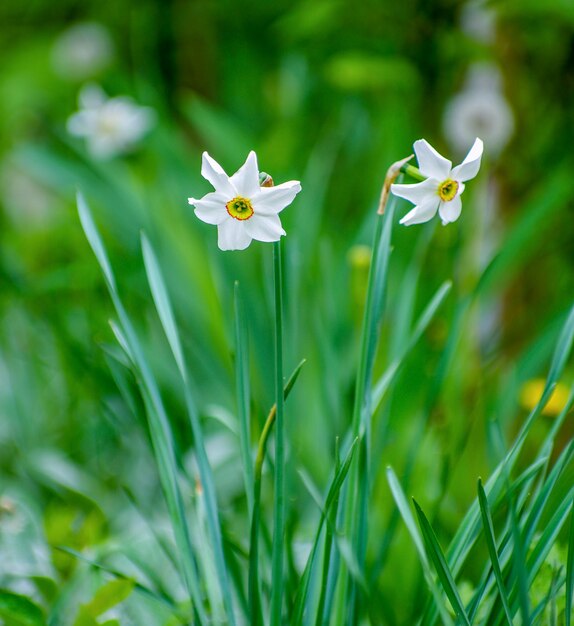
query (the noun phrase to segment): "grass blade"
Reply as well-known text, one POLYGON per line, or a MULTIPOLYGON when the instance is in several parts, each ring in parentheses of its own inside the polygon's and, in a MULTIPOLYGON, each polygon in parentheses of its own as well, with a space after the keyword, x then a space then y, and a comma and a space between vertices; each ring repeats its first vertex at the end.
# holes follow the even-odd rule
POLYGON ((274 525, 272 559, 271 616, 270 622, 271 626, 280 626, 281 622, 284 581, 283 576, 285 521, 285 462, 284 437, 285 439, 283 380, 283 311, 281 241, 273 244, 275 319, 274 331, 275 339, 275 402, 276 406, 275 449, 274 525))
POLYGON ((371 414, 373 415, 378 409, 386 392, 390 386, 401 365, 405 358, 417 343, 434 317, 434 316, 450 291, 452 284, 450 281, 445 281, 437 291, 421 315, 416 324, 412 334, 407 344, 403 349, 400 354, 391 364, 375 384, 372 394, 372 407, 371 414))
POLYGON ((390 467, 387 468, 387 480, 392 494, 400 514, 412 539, 419 557, 425 578, 434 599, 444 625, 453 624, 447 608, 443 601, 443 597, 436 583, 432 574, 422 538, 420 534, 406 497, 398 479, 393 469, 390 467))
POLYGON ((235 621, 232 597, 224 553, 214 480, 205 449, 202 431, 194 401, 191 395, 189 380, 178 331, 169 296, 157 258, 153 249, 146 236, 142 233, 142 249, 145 267, 154 302, 163 328, 177 365, 183 382, 187 408, 193 434, 197 459, 205 501, 206 514, 208 521, 207 526, 213 547, 215 564, 229 624, 233 626, 235 621))
POLYGON ((569 534, 566 577, 565 592, 565 626, 570 626, 572 617, 572 609, 574 589, 574 501, 572 505, 569 534))
MULTIPOLYGON (((248 588, 251 626, 257 626, 262 622, 259 589, 260 582, 259 577, 258 558, 260 519, 261 486, 262 472, 268 439, 276 419, 276 405, 274 404, 269 413, 261 435, 259 441, 254 473, 253 512, 251 521, 249 563, 248 588)), ((293 372, 284 388, 284 400, 288 397, 295 383, 306 360, 304 358, 298 365, 293 372)))
POLYGON ((358 441, 356 439, 352 444, 343 462, 335 474, 328 491, 324 507, 321 507, 321 515, 315 535, 315 539, 300 582, 296 597, 292 626, 298 626, 302 623, 303 615, 307 599, 309 588, 311 572, 314 564, 322 530, 325 522, 328 518, 330 511, 336 501, 352 463, 357 446, 358 441))
POLYGON ((481 513, 485 538, 494 574, 508 624, 512 626, 512 616, 510 611, 508 595, 505 587, 501 569, 494 535, 494 530, 488 501, 480 478, 478 484, 478 497, 481 513))
MULTIPOLYGON (((164 593, 159 591, 155 591, 136 581, 132 578, 113 568, 105 565, 87 557, 76 550, 65 546, 56 546, 56 549, 65 553, 89 565, 95 569, 100 570, 120 580, 131 580, 134 584, 134 590, 162 604, 172 611, 174 615, 177 615, 177 606, 173 599, 164 593)), ((185 620, 182 616, 178 616, 181 622, 185 620)))
POLYGON ((426 517, 417 502, 413 499, 414 504, 426 549, 434 565, 444 590, 457 616, 466 626, 470 626, 470 622, 457 589, 452 575, 434 532, 426 517))
POLYGON ((77 192, 77 207, 82 227, 92 249, 103 273, 109 290, 116 293, 117 289, 114 275, 104 247, 92 217, 87 203, 82 193, 77 192))
POLYGON ((129 317, 116 291, 116 285, 108 258, 88 206, 83 197, 78 194, 78 210, 81 222, 89 242, 103 271, 110 294, 119 319, 123 339, 126 344, 128 353, 133 360, 146 408, 152 443, 163 491, 168 507, 180 557, 184 580, 193 603, 193 609, 201 626, 208 622, 200 591, 195 560, 181 492, 178 482, 178 469, 174 450, 173 437, 166 412, 155 380, 148 365, 143 351, 129 317))
MULTIPOLYGON (((505 476, 510 473, 516 462, 528 435, 544 407, 548 401, 563 371, 571 351, 574 338, 574 307, 572 307, 563 326, 556 345, 547 377, 544 391, 540 399, 525 421, 511 448, 485 484, 485 491, 492 502, 496 501, 505 488, 505 476)), ((481 525, 479 505, 476 499, 469 509, 447 551, 448 562, 454 575, 458 573, 478 536, 481 525)), ((436 612, 432 607, 426 611, 421 624, 427 626, 434 623, 436 616, 436 612)))
MULTIPOLYGON (((394 211, 397 199, 392 195, 385 213, 376 217, 373 239, 373 253, 369 273, 367 292, 361 335, 361 344, 356 378, 351 431, 352 441, 361 436, 361 430, 366 427, 367 421, 371 414, 371 378, 379 335, 379 327, 382 311, 388 272, 394 211)), ((344 505, 343 535, 351 538, 352 544, 357 553, 359 562, 363 561, 363 548, 366 544, 366 521, 361 510, 361 504, 367 501, 370 477, 360 475, 361 467, 368 468, 368 463, 362 461, 362 456, 367 455, 370 448, 369 429, 366 429, 366 437, 360 441, 361 448, 350 470, 349 484, 343 499, 344 505)), ((334 625, 343 626, 354 612, 355 591, 352 585, 350 598, 347 597, 348 575, 345 565, 340 568, 334 612, 334 625)))

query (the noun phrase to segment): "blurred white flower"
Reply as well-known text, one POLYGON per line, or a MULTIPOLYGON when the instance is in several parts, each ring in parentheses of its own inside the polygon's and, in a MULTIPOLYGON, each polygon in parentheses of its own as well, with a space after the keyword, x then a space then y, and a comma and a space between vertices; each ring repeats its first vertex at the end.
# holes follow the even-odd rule
POLYGON ((114 47, 109 32, 103 25, 93 22, 86 22, 73 25, 62 33, 55 42, 52 51, 52 64, 56 73, 64 78, 74 80, 83 80, 95 76, 110 64, 114 55, 114 47))
POLYGON ((67 128, 69 133, 75 136, 85 138, 89 152, 97 159, 106 159, 127 152, 147 133, 152 126, 156 115, 152 109, 135 104, 131 98, 123 97, 108 98, 103 90, 95 85, 87 85, 81 91, 79 97, 80 110, 68 119, 67 128))
POLYGON ((244 164, 236 173, 229 177, 217 162, 204 152, 202 158, 202 175, 215 187, 215 192, 209 193, 200 199, 188 198, 189 204, 194 205, 196 216, 204 222, 218 226, 218 245, 221 250, 241 250, 247 248, 253 239, 265 242, 278 241, 282 235, 286 234, 281 225, 278 213, 290 204, 301 189, 300 181, 291 181, 275 186, 260 186, 258 163, 255 152, 251 151, 244 164))
POLYGON ((462 8, 460 16, 460 23, 462 31, 472 38, 483 43, 493 43, 496 33, 496 15, 492 7, 488 5, 486 0, 469 0, 462 8))
POLYGON ((476 138, 470 151, 462 163, 452 169, 452 162, 442 156, 424 139, 419 140, 414 143, 414 149, 421 174, 428 178, 424 181, 414 184, 393 184, 390 189, 394 195, 408 200, 417 206, 400 220, 400 224, 409 225, 427 222, 435 216, 438 210, 443 225, 457 220, 460 215, 462 206, 461 195, 465 187, 464 183, 477 175, 480 166, 483 149, 483 144, 481 140, 476 138))
POLYGON ((462 91, 453 97, 446 106, 443 119, 443 126, 444 134, 455 150, 462 152, 476 136, 480 136, 489 152, 495 155, 500 153, 507 144, 514 130, 514 119, 512 111, 501 91, 500 85, 501 81, 499 72, 494 66, 487 64, 476 64, 470 69, 468 78, 462 91))

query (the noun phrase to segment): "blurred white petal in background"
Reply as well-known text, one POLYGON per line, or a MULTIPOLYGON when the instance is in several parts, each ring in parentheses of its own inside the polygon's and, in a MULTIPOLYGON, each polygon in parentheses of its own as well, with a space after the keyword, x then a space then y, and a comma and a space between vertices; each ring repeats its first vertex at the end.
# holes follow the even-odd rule
POLYGON ((84 80, 94 77, 111 64, 114 56, 114 46, 108 30, 101 24, 94 22, 86 22, 76 24, 67 29, 57 38, 52 50, 52 65, 55 71, 60 77, 71 80, 84 80))
POLYGON ((477 136, 481 137, 485 145, 485 151, 494 156, 498 155, 506 146, 514 131, 514 115, 501 89, 501 78, 499 70, 493 64, 478 63, 471 66, 463 89, 450 100, 445 108, 443 119, 444 134, 455 151, 463 153, 477 136))

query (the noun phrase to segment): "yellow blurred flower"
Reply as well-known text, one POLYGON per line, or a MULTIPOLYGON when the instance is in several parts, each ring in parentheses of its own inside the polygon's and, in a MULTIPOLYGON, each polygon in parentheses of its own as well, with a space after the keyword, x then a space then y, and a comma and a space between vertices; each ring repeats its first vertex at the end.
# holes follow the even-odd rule
POLYGON ((347 258, 350 265, 353 269, 360 270, 368 270, 370 266, 372 250, 369 246, 361 244, 353 245, 348 252, 347 258))
MULTIPOLYGON (((520 402, 523 408, 530 410, 534 409, 541 397, 543 393, 545 385, 545 380, 541 378, 527 380, 523 385, 520 392, 520 402)), ((567 386, 561 383, 558 383, 542 411, 542 415, 553 416, 557 416, 564 408, 568 400, 569 394, 569 390, 567 386)))

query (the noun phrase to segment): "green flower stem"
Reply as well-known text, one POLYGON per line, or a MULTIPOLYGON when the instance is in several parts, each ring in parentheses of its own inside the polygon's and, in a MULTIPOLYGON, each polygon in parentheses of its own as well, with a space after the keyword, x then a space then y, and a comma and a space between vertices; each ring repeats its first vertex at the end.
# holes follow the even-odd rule
POLYGON ((248 369, 249 365, 247 331, 239 282, 236 280, 234 288, 235 328, 236 357, 235 359, 237 403, 240 431, 241 454, 244 468, 244 477, 249 513, 253 512, 253 462, 250 441, 250 420, 249 399, 250 395, 248 369))
MULTIPOLYGON (((334 541, 333 531, 336 527, 336 520, 339 502, 339 497, 338 493, 332 507, 327 513, 329 519, 326 527, 324 547, 322 581, 316 616, 315 626, 326 626, 328 623, 328 616, 324 616, 328 577, 331 564, 331 557, 333 549, 333 539, 334 541)), ((339 473, 341 467, 339 449, 339 441, 337 438, 335 453, 335 476, 339 473)))
POLYGON ((275 467, 274 531, 273 539, 272 562, 271 626, 280 626, 281 621, 283 590, 283 571, 285 520, 284 433, 283 361, 282 314, 282 270, 280 241, 274 243, 273 252, 274 280, 275 310, 275 396, 276 400, 275 467))
MULTIPOLYGON (((277 407, 276 402, 270 410, 259 440, 254 472, 253 495, 253 514, 251 523, 249 565, 249 584, 250 626, 258 626, 263 623, 261 615, 261 609, 259 595, 258 550, 260 518, 261 484, 263 467, 268 439, 276 419, 277 407)), ((298 365, 290 377, 283 390, 283 397, 285 401, 292 389, 306 360, 304 358, 298 365)))
POLYGON ((426 180, 427 177, 422 174, 418 168, 409 164, 404 164, 400 169, 400 171, 409 176, 417 180, 422 181, 426 180))
MULTIPOLYGON (((377 214, 373 238, 373 246, 372 259, 369 274, 363 323, 352 420, 352 440, 359 438, 359 449, 350 469, 348 487, 344 503, 343 534, 349 539, 359 563, 363 563, 367 539, 367 520, 364 508, 367 501, 370 484, 368 457, 370 446, 369 428, 366 422, 370 417, 370 404, 371 396, 370 385, 378 338, 378 333, 388 266, 392 226, 396 201, 396 197, 392 196, 384 215, 377 214)), ((340 575, 335 606, 335 625, 346 626, 350 615, 354 615, 356 595, 353 586, 348 597, 349 572, 344 563, 340 569, 340 575)))

